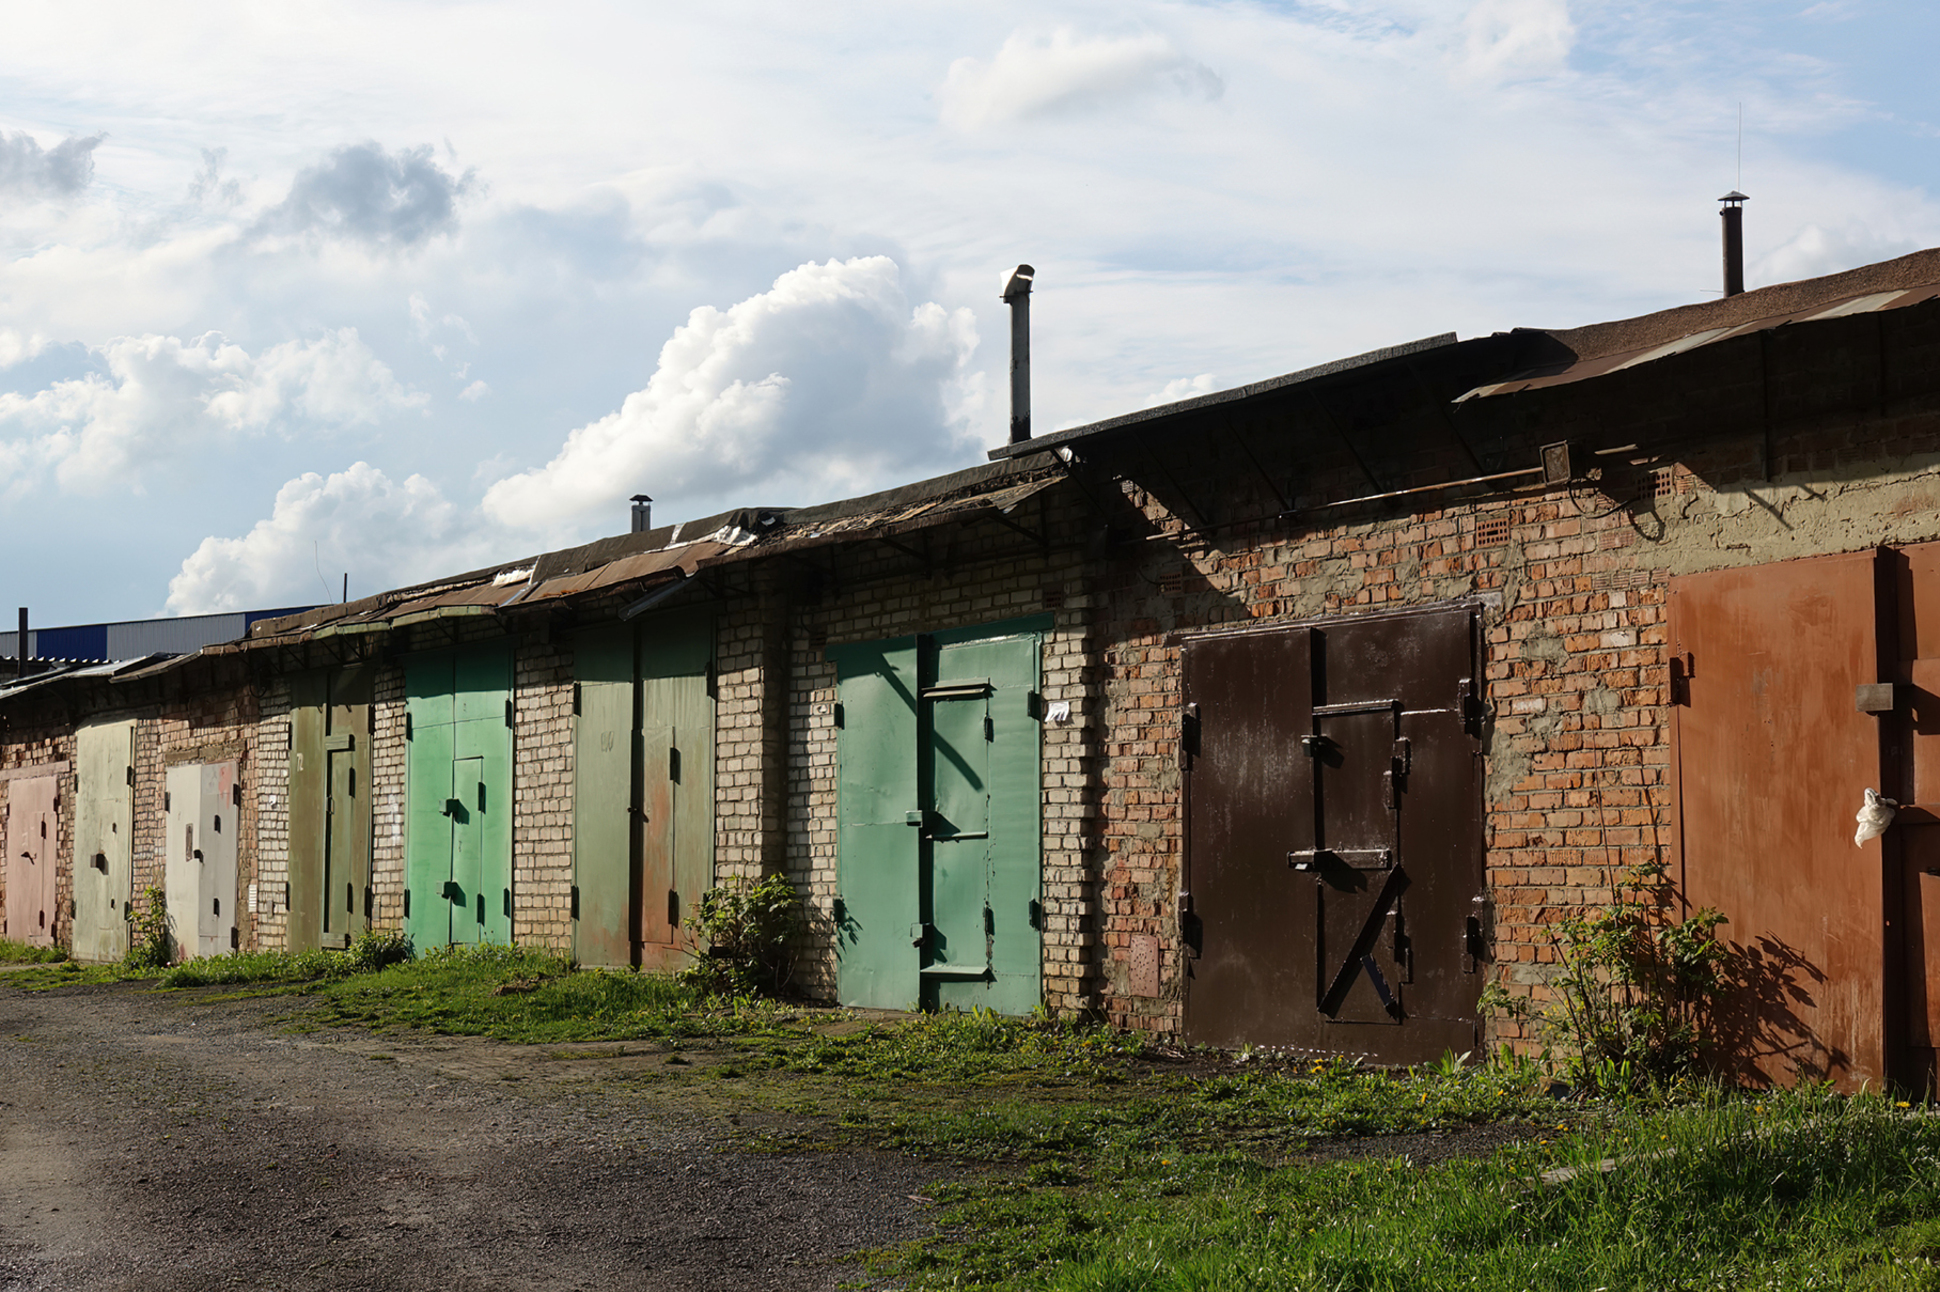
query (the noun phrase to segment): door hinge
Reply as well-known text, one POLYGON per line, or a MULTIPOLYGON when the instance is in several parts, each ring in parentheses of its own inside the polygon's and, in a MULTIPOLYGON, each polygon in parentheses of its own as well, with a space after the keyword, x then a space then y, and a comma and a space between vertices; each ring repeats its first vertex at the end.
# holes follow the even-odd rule
POLYGON ((1185 705, 1181 718, 1180 737, 1180 765, 1182 770, 1190 771, 1193 758, 1199 753, 1202 733, 1200 706, 1196 701, 1185 705))
POLYGON ((570 889, 570 918, 577 921, 580 917, 580 887, 574 884, 570 889))
POLYGON ((509 698, 504 701, 504 724, 508 729, 515 727, 514 701, 509 698))
POLYGON ((582 688, 580 682, 574 682, 572 692, 572 714, 576 717, 582 715, 582 688))

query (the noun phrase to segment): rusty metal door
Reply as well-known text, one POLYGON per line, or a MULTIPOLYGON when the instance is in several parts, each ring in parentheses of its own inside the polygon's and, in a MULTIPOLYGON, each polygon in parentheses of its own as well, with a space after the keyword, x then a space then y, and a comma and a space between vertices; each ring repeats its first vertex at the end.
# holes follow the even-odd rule
POLYGON ((59 835, 59 778, 50 775, 17 778, 9 782, 6 837, 7 872, 5 936, 33 946, 53 946, 56 920, 56 863, 59 835))
POLYGON ((1720 1014, 1723 1047, 1745 1074, 1779 1082, 1830 1077, 1848 1087, 1887 1080, 1884 886, 1880 842, 1855 849, 1853 815, 1865 788, 1881 784, 1881 734, 1874 717, 1855 708, 1856 687, 1879 681, 1880 554, 1867 552, 1681 577, 1670 582, 1674 764, 1677 790, 1678 879, 1689 907, 1715 906, 1730 921, 1720 933, 1745 952, 1746 990, 1720 1014))
POLYGON ((1188 949, 1186 1030, 1196 1042, 1283 1045, 1406 1063, 1474 1049, 1487 917, 1481 862, 1481 802, 1476 721, 1477 651, 1473 610, 1461 607, 1402 615, 1344 619, 1309 627, 1195 640, 1184 650, 1187 715, 1187 871, 1181 907, 1188 949))

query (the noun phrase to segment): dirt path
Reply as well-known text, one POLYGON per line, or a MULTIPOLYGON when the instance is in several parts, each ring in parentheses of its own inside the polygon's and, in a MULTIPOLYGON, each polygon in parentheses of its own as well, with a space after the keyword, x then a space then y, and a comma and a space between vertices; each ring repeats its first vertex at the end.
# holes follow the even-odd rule
POLYGON ((767 1155, 731 1150, 732 1118, 684 1110, 610 1080, 667 1059, 621 1047, 509 1047, 483 1041, 287 1035, 278 1022, 293 1006, 281 999, 209 1002, 122 985, 28 993, 0 988, 0 1292, 182 1288, 481 1289, 816 1289, 860 1277, 848 1255, 920 1232, 923 1192, 936 1170, 890 1156, 866 1154, 767 1155))

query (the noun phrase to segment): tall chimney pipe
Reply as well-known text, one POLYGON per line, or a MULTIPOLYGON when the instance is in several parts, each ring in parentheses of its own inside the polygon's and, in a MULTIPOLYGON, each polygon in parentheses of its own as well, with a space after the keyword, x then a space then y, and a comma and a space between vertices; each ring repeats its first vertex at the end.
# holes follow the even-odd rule
POLYGON ((21 606, 18 610, 17 663, 17 674, 23 678, 27 675, 29 653, 29 609, 21 606))
POLYGON ((1034 270, 1029 264, 1019 264, 1009 277, 1001 297, 1011 309, 1011 349, 1010 382, 1011 408, 1010 443, 1015 444, 1031 439, 1030 378, 1030 340, 1029 307, 1034 270))
POLYGON ((632 508, 631 517, 631 532, 640 533, 648 531, 651 527, 651 498, 643 493, 631 497, 632 508))
POLYGON ((1744 265, 1741 203, 1748 200, 1748 196, 1734 190, 1719 199, 1724 205, 1720 211, 1722 226, 1723 294, 1727 298, 1744 292, 1744 265))

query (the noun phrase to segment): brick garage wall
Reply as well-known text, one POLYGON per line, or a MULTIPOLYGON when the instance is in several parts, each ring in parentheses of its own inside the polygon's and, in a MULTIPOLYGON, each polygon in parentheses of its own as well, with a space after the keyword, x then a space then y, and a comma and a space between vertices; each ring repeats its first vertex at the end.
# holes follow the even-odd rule
POLYGON ((514 940, 522 944, 541 946, 569 955, 572 950, 571 890, 573 883, 573 666, 570 642, 534 633, 517 641, 514 648, 513 848, 514 940))
MULTIPOLYGON (((1565 916, 1608 904, 1613 879, 1628 867, 1674 859, 1669 737, 1667 588, 1676 575, 1940 537, 1940 423, 1930 375, 1940 371, 1940 322, 1910 316, 1853 328, 1719 347, 1613 378, 1490 402, 1464 414, 1463 431, 1510 461, 1534 462, 1540 444, 1568 438, 1585 451, 1636 443, 1644 449, 1579 460, 1576 487, 1521 490, 1459 502, 1431 494, 1407 514, 1337 513, 1338 523, 1269 522, 1205 527, 1185 498, 1218 498, 1220 517, 1273 514, 1275 502, 1235 451, 1222 462, 1197 441, 1191 458, 1129 464, 1117 486, 1132 517, 1101 591, 1105 710, 1103 890, 1107 1011, 1115 1023, 1162 1033, 1178 1029, 1182 994, 1173 917, 1180 867, 1179 634, 1471 599, 1483 607, 1489 729, 1484 771, 1487 878, 1496 903, 1493 975, 1512 991, 1544 1002, 1556 962, 1551 930, 1565 916), (1158 996, 1132 995, 1128 966, 1135 938, 1159 945, 1162 985, 1158 996), (1893 379, 1881 386, 1876 352, 1883 330, 1893 379)), ((1301 480, 1295 508, 1370 491, 1365 465, 1294 416, 1244 428, 1266 472, 1301 480)), ((1433 446, 1447 435, 1402 420, 1364 438, 1423 444, 1414 475, 1382 479, 1397 486, 1477 473, 1433 446)), ((1495 1020, 1494 1041, 1528 1042, 1514 1025, 1495 1020)))
POLYGON ((1016 537, 972 528, 949 540, 949 556, 930 575, 911 571, 909 558, 843 549, 838 580, 816 600, 798 603, 788 618, 786 717, 786 870, 808 901, 812 925, 798 974, 805 991, 829 999, 836 991, 833 904, 838 890, 835 671, 826 654, 831 645, 960 628, 1050 612, 1054 620, 1040 659, 1045 699, 1070 703, 1071 723, 1043 725, 1041 733, 1043 948, 1043 988, 1047 1005, 1062 1012, 1086 1011, 1097 1005, 1095 882, 1097 801, 1091 789, 1096 748, 1096 655, 1081 547, 1088 520, 1062 491, 1040 519, 1049 540, 1046 549, 1020 548, 1016 537))
POLYGON ((289 947, 289 925, 286 893, 289 880, 290 839, 289 784, 292 725, 289 681, 284 675, 273 675, 259 685, 261 711, 255 747, 259 775, 245 785, 245 794, 253 797, 256 815, 257 895, 254 910, 257 947, 281 950, 289 947))
POLYGON ((406 806, 405 680, 403 666, 391 662, 379 668, 374 679, 371 709, 371 795, 372 827, 371 858, 373 894, 372 928, 397 932, 403 928, 404 860, 406 806))
POLYGON ((785 606, 775 598, 764 571, 751 595, 738 599, 716 622, 715 667, 715 882, 758 880, 780 869, 785 847, 783 833, 785 773, 777 745, 779 718, 770 709, 787 703, 787 660, 776 646, 785 624, 785 606))
MULTIPOLYGON (((37 706, 12 717, 0 736, 0 772, 63 764, 57 778, 56 893, 52 934, 55 945, 72 948, 72 926, 74 806, 77 781, 73 732, 61 708, 37 706)), ((13 778, 0 779, 0 827, 10 820, 13 778)), ((0 857, 0 910, 5 910, 7 866, 0 857)), ((4 936, 16 941, 25 941, 24 932, 9 928, 4 936)))

